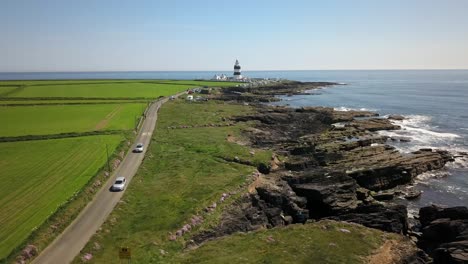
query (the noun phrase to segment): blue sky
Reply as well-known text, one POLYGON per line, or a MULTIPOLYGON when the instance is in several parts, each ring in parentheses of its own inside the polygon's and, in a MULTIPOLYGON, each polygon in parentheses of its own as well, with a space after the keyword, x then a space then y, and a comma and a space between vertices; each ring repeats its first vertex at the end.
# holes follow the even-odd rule
POLYGON ((250 0, 208 1, 178 0, 167 1, 149 0, 134 1, 60 0, 0 0, 0 71, 118 71, 159 70, 231 70, 233 62, 237 57, 245 70, 371 69, 468 69, 468 0, 408 0, 404 1, 354 0, 302 1, 250 0))

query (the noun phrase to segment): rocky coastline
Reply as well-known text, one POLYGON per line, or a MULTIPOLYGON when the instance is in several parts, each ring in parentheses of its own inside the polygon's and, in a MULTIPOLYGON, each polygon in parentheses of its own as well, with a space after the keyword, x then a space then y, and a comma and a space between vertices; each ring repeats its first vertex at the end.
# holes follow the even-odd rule
POLYGON ((224 213, 220 225, 212 230, 195 235, 194 242, 200 243, 208 239, 233 233, 326 219, 357 223, 368 227, 401 234, 410 238, 421 248, 404 260, 411 263, 468 263, 468 211, 466 207, 444 209, 434 206, 421 208, 420 217, 409 224, 406 206, 391 202, 396 195, 410 199, 415 198, 422 194, 415 190, 401 187, 411 183, 418 174, 443 168, 445 164, 455 159, 450 152, 434 149, 421 149, 409 154, 403 154, 385 142, 389 140, 399 140, 380 135, 375 132, 383 130, 396 130, 401 128, 391 123, 393 119, 402 120, 402 116, 379 117, 377 113, 366 111, 336 111, 332 108, 316 107, 293 108, 267 105, 260 103, 272 101, 277 94, 293 94, 334 84, 330 83, 309 83, 291 82, 280 86, 248 89, 237 87, 224 90, 216 99, 227 101, 236 101, 253 105, 256 110, 254 114, 232 118, 231 122, 255 122, 255 127, 244 131, 253 147, 273 150, 274 155, 270 164, 262 164, 258 169, 260 173, 249 186, 249 193, 243 196, 224 213))

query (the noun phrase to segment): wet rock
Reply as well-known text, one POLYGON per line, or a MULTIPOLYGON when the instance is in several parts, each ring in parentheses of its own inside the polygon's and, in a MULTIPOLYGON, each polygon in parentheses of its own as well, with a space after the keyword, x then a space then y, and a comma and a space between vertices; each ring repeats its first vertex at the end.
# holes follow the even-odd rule
POLYGON ((351 212, 330 217, 326 218, 335 220, 352 222, 360 224, 369 227, 378 229, 389 232, 400 233, 406 234, 408 230, 407 217, 407 211, 405 206, 401 205, 388 205, 386 206, 378 204, 371 205, 362 205, 357 208, 351 212))
POLYGON ((377 131, 382 130, 397 130, 401 128, 400 126, 392 124, 388 119, 376 118, 372 118, 370 119, 358 120, 354 120, 347 125, 355 128, 359 130, 377 131))
MULTIPOLYGON (((263 208, 272 207, 280 208, 284 213, 293 217, 293 223, 304 223, 309 217, 309 212, 306 208, 307 200, 304 198, 297 195, 287 183, 277 178, 277 181, 265 182, 256 188, 258 195, 253 197, 254 201, 253 205, 261 209, 266 210, 263 208)), ((273 220, 271 215, 267 215, 271 224, 278 223, 277 219, 273 220)))
POLYGON ((442 242, 446 242, 453 241, 467 229, 468 221, 462 220, 452 220, 449 218, 440 218, 433 221, 428 225, 423 228, 422 233, 422 239, 424 240, 441 243, 442 242))
POLYGON ((367 189, 360 187, 359 186, 356 190, 356 196, 358 200, 362 200, 362 201, 366 200, 369 196, 370 195, 370 191, 367 189))
POLYGON ((348 153, 344 160, 340 161, 335 166, 356 168, 347 171, 348 175, 354 178, 358 183, 361 186, 374 191, 389 189, 401 185, 410 183, 416 176, 424 172, 442 168, 446 163, 452 159, 448 153, 440 151, 435 152, 431 151, 417 151, 404 156, 392 148, 381 146, 362 148, 358 150, 348 153), (362 157, 368 157, 365 159, 362 157))
POLYGON ((468 208, 464 206, 453 207, 445 208, 439 206, 433 205, 432 206, 422 207, 419 212, 419 217, 422 227, 429 225, 433 221, 440 218, 447 218, 452 220, 461 219, 468 219, 468 208))
POLYGON ((449 264, 463 264, 468 263, 468 239, 463 241, 459 241, 447 243, 441 245, 435 250, 433 258, 434 258, 434 263, 449 264))
POLYGON ((401 115, 390 115, 389 114, 388 119, 392 120, 396 120, 401 121, 405 119, 405 117, 401 115))
POLYGON ((404 198, 410 200, 412 200, 420 197, 422 193, 420 190, 412 189, 410 190, 409 190, 404 194, 404 198))
POLYGON ((306 169, 309 168, 317 167, 319 164, 315 159, 311 157, 293 156, 292 156, 284 163, 285 167, 287 170, 296 171, 301 171, 306 169))
POLYGON ((422 235, 419 241, 419 245, 434 258, 435 263, 465 263, 468 259, 468 207, 462 207, 442 208, 437 206, 421 207, 419 214, 422 227, 422 235))
POLYGON ((394 198, 395 194, 393 191, 382 191, 372 194, 372 197, 377 200, 380 201, 385 201, 392 200, 394 198))
POLYGON ((295 176, 284 176, 283 178, 289 183, 296 194, 307 199, 307 207, 312 214, 311 217, 317 218, 349 211, 357 207, 357 199, 356 192, 357 186, 356 181, 342 172, 332 172, 328 173, 321 170, 310 170, 295 176))

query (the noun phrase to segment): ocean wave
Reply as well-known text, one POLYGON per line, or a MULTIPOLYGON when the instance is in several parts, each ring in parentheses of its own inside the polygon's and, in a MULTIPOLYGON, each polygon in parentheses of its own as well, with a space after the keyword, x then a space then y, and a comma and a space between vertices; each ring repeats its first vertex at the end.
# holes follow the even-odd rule
POLYGON ((456 139, 460 138, 460 135, 454 133, 434 131, 438 128, 430 125, 431 117, 423 115, 408 115, 402 120, 392 120, 392 123, 401 127, 400 130, 378 132, 382 135, 397 139, 402 138, 409 139, 411 142, 403 144, 399 143, 393 144, 396 148, 403 152, 408 153, 423 148, 431 148, 444 149, 454 153, 455 151, 462 152, 467 152, 468 148, 462 147, 456 147, 456 139))
POLYGON ((366 111, 375 112, 379 110, 377 109, 360 108, 353 108, 341 106, 342 107, 334 107, 334 110, 337 111, 342 111, 346 112, 351 111, 366 111))
POLYGON ((468 156, 459 156, 455 158, 454 161, 446 164, 446 167, 452 169, 464 169, 468 168, 468 156))
POLYGON ((439 179, 444 178, 452 174, 449 171, 445 170, 437 170, 435 171, 431 171, 425 172, 416 176, 415 181, 415 183, 419 183, 428 184, 428 180, 433 179, 439 179))

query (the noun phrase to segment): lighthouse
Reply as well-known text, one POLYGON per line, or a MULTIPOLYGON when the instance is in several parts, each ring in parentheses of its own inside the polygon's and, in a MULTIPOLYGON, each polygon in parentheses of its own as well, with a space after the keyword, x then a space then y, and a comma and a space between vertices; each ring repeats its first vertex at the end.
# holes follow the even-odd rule
POLYGON ((237 59, 236 60, 234 67, 234 71, 233 75, 234 79, 242 79, 241 71, 241 67, 237 59))

